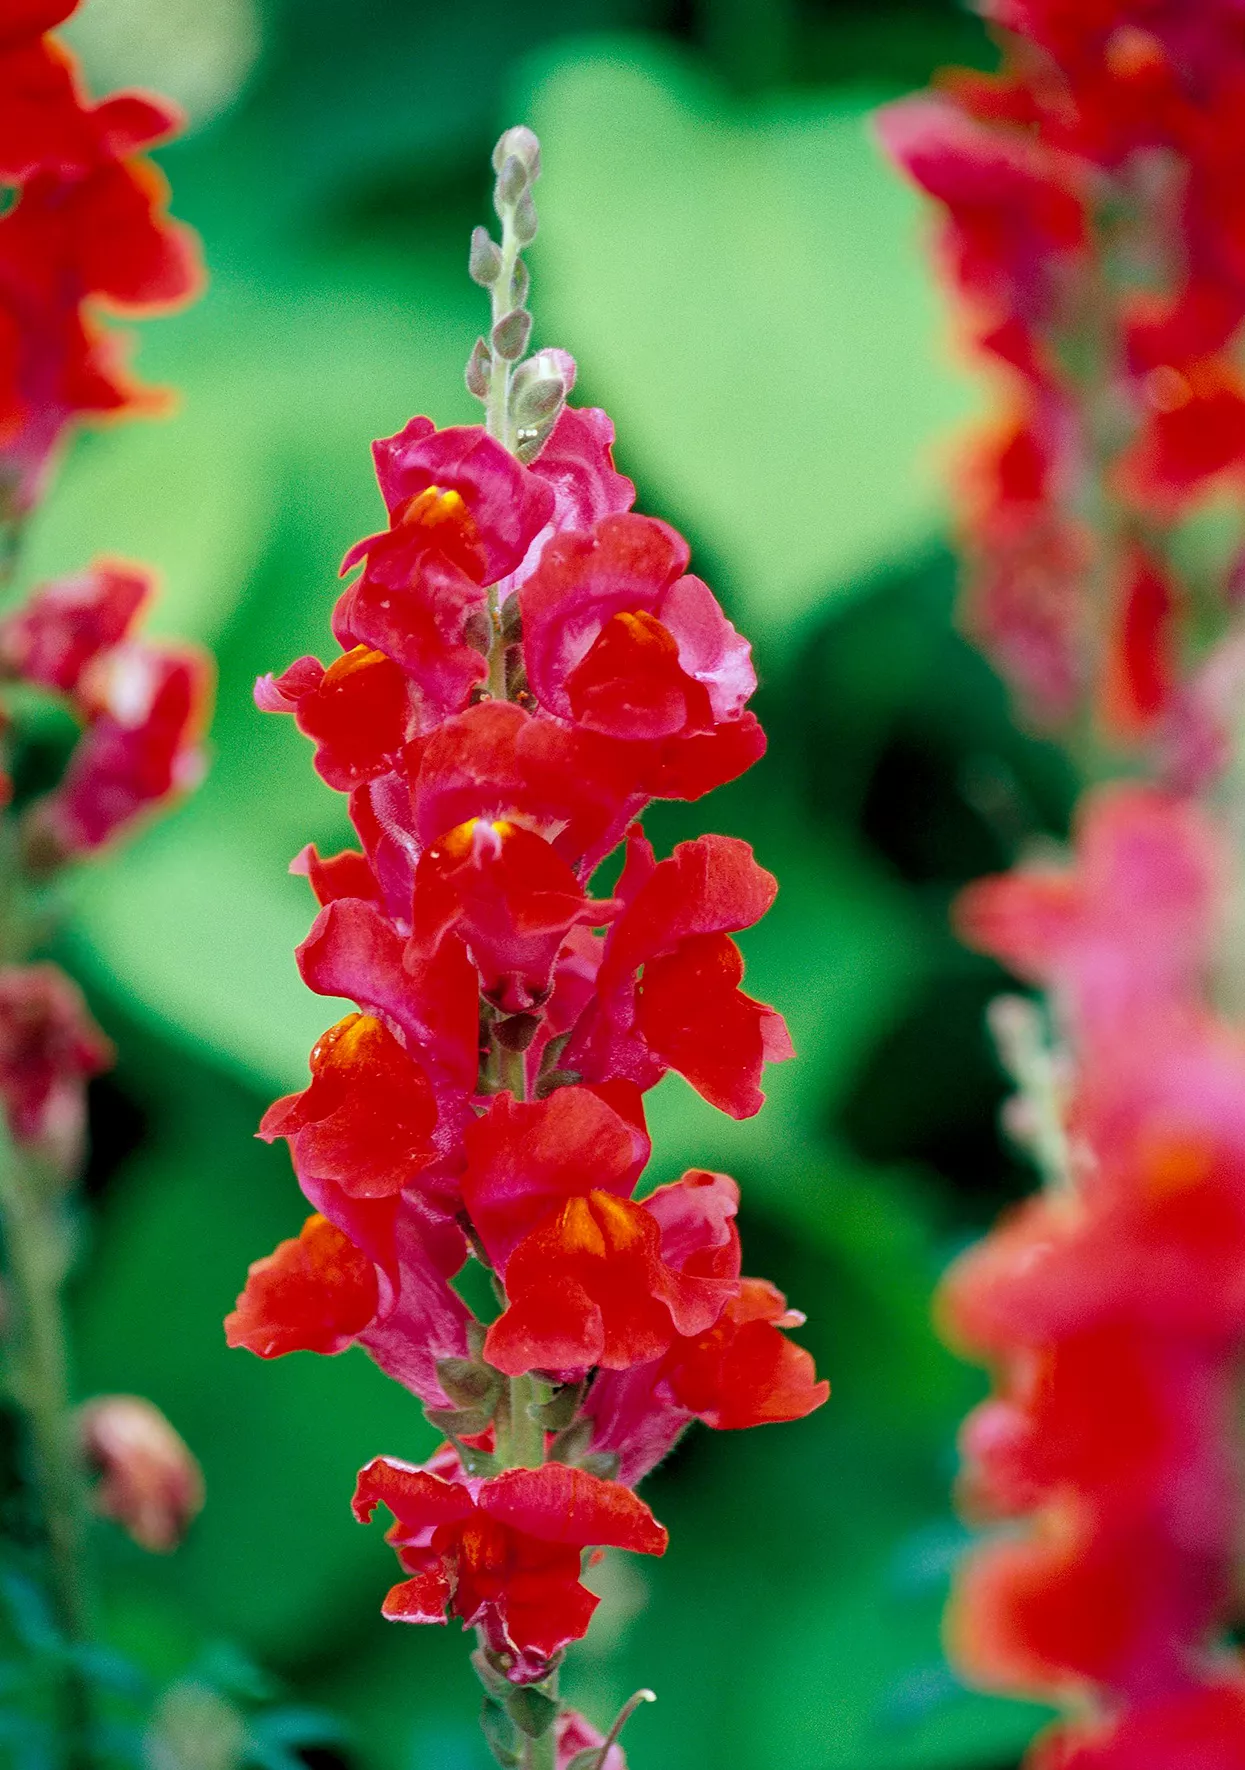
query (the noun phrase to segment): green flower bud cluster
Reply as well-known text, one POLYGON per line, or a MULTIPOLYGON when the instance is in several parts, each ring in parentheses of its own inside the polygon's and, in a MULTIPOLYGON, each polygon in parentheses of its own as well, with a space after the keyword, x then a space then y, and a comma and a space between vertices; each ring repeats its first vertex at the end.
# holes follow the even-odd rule
POLYGON ((486 406, 488 430, 525 464, 537 457, 562 409, 568 389, 555 353, 540 350, 528 358, 533 318, 526 307, 530 278, 521 253, 535 239, 539 223, 532 189, 540 173, 540 143, 531 130, 519 125, 503 133, 492 154, 495 177, 493 203, 501 228, 500 244, 484 226, 473 230, 469 256, 469 273, 476 283, 490 292, 492 307, 490 333, 477 339, 466 368, 467 389, 486 406))

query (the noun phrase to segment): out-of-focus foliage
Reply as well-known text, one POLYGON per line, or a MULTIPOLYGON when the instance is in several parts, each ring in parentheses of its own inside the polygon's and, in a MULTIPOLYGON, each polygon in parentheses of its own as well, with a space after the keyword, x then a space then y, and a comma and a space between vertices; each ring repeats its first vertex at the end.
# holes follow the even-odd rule
POLYGON ((912 196, 880 161, 866 132, 873 94, 852 89, 731 102, 703 64, 668 48, 606 40, 569 56, 556 50, 538 64, 528 110, 554 170, 544 205, 542 335, 558 339, 571 333, 638 463, 672 506, 713 544, 750 635, 788 652, 833 585, 841 594, 877 565, 902 559, 937 523, 937 481, 924 447, 965 411, 965 389, 931 352, 937 296, 917 257, 912 196))
MULTIPOLYGON (((777 908, 747 941, 750 987, 787 1012, 801 1059, 774 1072, 768 1110, 749 1124, 722 1123, 674 1076, 652 1098, 656 1181, 692 1163, 729 1167, 743 1183, 749 1265, 773 1275, 811 1315, 804 1337, 835 1382, 830 1407, 804 1423, 743 1436, 696 1434, 648 1485, 675 1547, 653 1568, 606 1561, 595 1641, 571 1658, 569 1690, 600 1721, 638 1684, 656 1682, 663 1700, 631 1728, 636 1766, 730 1765, 731 1770, 996 1770, 1014 1760, 1035 1713, 957 1691, 941 1661, 937 1623, 956 1534, 948 1498, 954 1425, 977 1384, 932 1338, 927 1297, 945 1255, 1023 1181, 994 1134, 999 1085, 979 1024, 996 975, 952 943, 945 907, 961 880, 1005 863, 1033 829, 1059 828, 1071 791, 1055 755, 1015 732, 999 685, 955 632, 936 478, 949 426, 967 409, 920 256, 915 206, 875 158, 863 127, 867 104, 984 45, 951 6, 805 8, 736 0, 681 10, 649 0, 472 0, 436 9, 417 0, 200 0, 177 31, 167 0, 87 0, 77 41, 109 77, 149 78, 183 94, 199 127, 166 157, 180 213, 203 229, 214 278, 208 299, 142 340, 144 370, 183 389, 175 420, 86 438, 36 527, 23 570, 32 578, 104 550, 154 559, 165 575, 163 622, 212 643, 222 668, 212 776, 188 807, 82 880, 69 952, 124 1060, 97 1098, 93 1249, 78 1296, 82 1386, 150 1393, 203 1459, 210 1503, 180 1555, 155 1565, 114 1543, 108 1583, 116 1644, 159 1677, 190 1675, 201 1632, 231 1637, 354 1725, 353 1743, 315 1753, 317 1769, 483 1770, 463 1640, 379 1621, 391 1553, 348 1514, 353 1471, 371 1453, 418 1457, 431 1447, 417 1407, 358 1355, 267 1364, 225 1349, 219 1322, 253 1259, 301 1220, 284 1154, 251 1140, 266 1099, 304 1075, 307 1049, 335 1012, 302 990, 291 957, 313 905, 285 864, 306 840, 340 844, 345 822, 291 726, 253 711, 251 680, 306 650, 325 652, 339 557, 377 518, 367 443, 425 409, 445 423, 472 415, 460 374, 484 310, 465 274, 466 236, 485 213, 487 148, 502 122, 530 120, 546 140, 534 298, 541 340, 579 355, 580 397, 609 405, 643 505, 687 529, 701 570, 756 641, 769 758, 712 804, 713 827, 746 836, 783 883, 777 908)), ((696 807, 655 811, 651 833, 665 847, 699 828, 696 807)))

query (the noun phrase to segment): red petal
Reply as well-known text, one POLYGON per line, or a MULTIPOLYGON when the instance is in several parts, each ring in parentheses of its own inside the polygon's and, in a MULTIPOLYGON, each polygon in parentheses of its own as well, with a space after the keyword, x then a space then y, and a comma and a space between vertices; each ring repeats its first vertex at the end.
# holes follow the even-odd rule
POLYGON ((461 1182, 464 1202, 491 1256, 503 1268, 516 1243, 565 1198, 597 1188, 628 1196, 648 1156, 648 1138, 638 1140, 634 1128, 596 1091, 580 1087, 558 1088, 546 1101, 518 1103, 505 1093, 496 1097, 485 1116, 468 1126, 464 1140, 467 1163, 461 1182))
POLYGON ((323 1035, 311 1053, 312 1082, 302 1094, 281 1098, 265 1114, 258 1134, 266 1140, 287 1137, 300 1177, 334 1181, 348 1196, 380 1198, 397 1192, 434 1159, 437 1106, 427 1074, 379 1019, 356 1013, 346 1017, 323 1035))
POLYGON ((479 1508, 499 1522, 546 1542, 580 1546, 609 1545, 651 1555, 664 1555, 669 1535, 654 1519, 648 1506, 631 1489, 567 1465, 548 1463, 537 1469, 513 1469, 484 1482, 479 1492, 479 1508))
POLYGON ((77 8, 78 0, 6 0, 3 19, 0 23, 0 50, 6 51, 24 40, 42 35, 66 20, 77 8))
POLYGON ((725 721, 709 732, 692 732, 653 746, 637 769, 645 793, 659 799, 694 801, 741 776, 766 754, 767 739, 755 715, 747 710, 736 719, 725 721))
POLYGON ((446 1624, 446 1612, 452 1593, 450 1581, 443 1567, 437 1567, 394 1585, 387 1594, 382 1605, 382 1613, 387 1619, 411 1623, 446 1624))
POLYGON ((382 1503, 393 1513, 397 1528, 392 1534, 395 1541, 401 1541, 401 1535, 414 1535, 439 1525, 469 1518, 476 1509, 468 1489, 460 1483, 445 1480, 419 1467, 384 1457, 376 1457, 359 1472, 352 1506, 356 1517, 362 1523, 370 1522, 377 1506, 382 1503))
POLYGON ((315 766, 328 785, 344 792, 391 768, 406 739, 410 711, 407 681, 398 665, 382 652, 359 644, 329 665, 316 685, 299 697, 295 716, 300 730, 317 742, 315 766))
POLYGON ((306 876, 321 907, 342 898, 355 898, 379 904, 379 887, 365 855, 356 850, 346 850, 321 859, 315 844, 308 844, 290 863, 289 871, 293 874, 306 876))
POLYGON ((369 1325, 379 1304, 375 1267, 341 1231, 318 1214, 308 1218, 298 1238, 281 1242, 273 1254, 251 1265, 246 1286, 225 1325, 227 1342, 231 1347, 244 1346, 266 1359, 301 1349, 331 1354, 343 1350, 369 1325))
POLYGON ((1168 708, 1175 688, 1177 667, 1174 623, 1177 607, 1171 582, 1146 558, 1139 553, 1129 563, 1104 662, 1100 694, 1103 719, 1112 733, 1132 742, 1145 735, 1168 708))
POLYGON ((765 1059, 792 1055, 783 1019, 772 1009, 751 999, 736 987, 743 975, 743 958, 728 935, 690 937, 674 954, 649 961, 638 995, 638 1024, 651 1051, 684 1076, 709 1102, 737 1119, 752 1116, 765 1100, 758 1084, 765 1059))

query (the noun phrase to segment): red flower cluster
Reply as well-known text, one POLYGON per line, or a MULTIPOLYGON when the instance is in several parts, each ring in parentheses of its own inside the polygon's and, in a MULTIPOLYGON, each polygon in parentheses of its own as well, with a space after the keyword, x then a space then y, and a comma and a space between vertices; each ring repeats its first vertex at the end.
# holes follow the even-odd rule
POLYGON ((37 588, 20 608, 0 622, 0 678, 28 683, 61 699, 84 725, 60 784, 24 813, 24 843, 28 865, 37 873, 95 849, 153 807, 196 784, 203 771, 201 740, 211 703, 212 661, 196 648, 141 638, 133 629, 152 592, 152 575, 144 569, 101 560, 84 572, 37 588))
MULTIPOLYGON (((943 211, 942 258, 962 303, 973 345, 1002 387, 1001 414, 974 448, 963 485, 971 626, 1039 718, 1063 721, 1089 700, 1107 732, 1126 743, 1153 736, 1182 713, 1180 616, 1193 591, 1164 544, 1163 528, 1186 525, 1220 488, 1245 482, 1245 388, 1236 361, 1245 305, 1245 20, 1232 0, 1123 0, 1077 8, 1055 0, 986 0, 1003 48, 1003 69, 994 75, 953 71, 936 91, 884 110, 879 127, 887 150, 943 211)), ((1219 592, 1232 589, 1235 560, 1230 551, 1214 563, 1219 592)))
POLYGON ((995 1392, 966 1422, 965 1500, 978 1518, 1030 1518, 1024 1533, 988 1542, 968 1559, 953 1615, 953 1637, 964 1666, 979 1681, 1062 1700, 1095 1693, 1102 1716, 1060 1728, 1037 1749, 1034 1765, 1111 1769, 1181 1762, 1221 1770, 1240 1764, 1240 1729, 1223 1718, 1245 1704, 1245 1666, 1226 1646, 1241 1498, 1232 1421, 1245 1328, 1245 1039, 1204 1005, 1204 978, 1226 872, 1217 830, 1197 809, 1151 787, 1101 788, 1083 810, 1074 871, 1025 870, 972 887, 961 904, 965 935, 1050 991, 1072 1061, 1060 1117, 1067 1142, 1066 1183, 1027 1203, 952 1270, 942 1301, 951 1336, 995 1369, 995 1392))
POLYGON ((51 456, 67 425, 80 415, 120 415, 160 403, 127 376, 116 342, 100 325, 101 313, 150 314, 192 298, 201 281, 194 236, 166 216, 167 189, 161 175, 138 151, 168 137, 178 125, 177 113, 161 100, 125 92, 93 104, 81 88, 73 58, 48 32, 75 9, 74 0, 17 0, 0 23, 0 180, 15 196, 0 220, 0 517, 10 522, 24 514, 41 493, 51 456))
MULTIPOLYGON (((744 994, 736 934, 768 909, 776 886, 740 840, 702 835, 659 861, 635 820, 650 797, 695 799, 756 761, 765 741, 746 703, 756 683, 748 650, 703 582, 687 573, 688 547, 667 524, 633 513, 634 488, 611 463, 612 427, 603 412, 562 406, 574 367, 562 353, 542 353, 515 374, 512 410, 536 388, 540 423, 437 428, 420 416, 373 451, 389 523, 346 556, 362 569, 336 605, 337 658, 303 658, 256 687, 260 707, 290 713, 316 746, 316 769, 347 798, 361 848, 324 859, 311 847, 295 860, 323 907, 297 957, 311 989, 358 1004, 313 1049, 310 1086, 269 1109, 260 1135, 286 1139, 302 1189, 316 1210, 299 1235, 256 1264, 227 1328, 230 1341, 270 1357, 297 1348, 333 1353, 355 1342, 422 1399, 450 1442, 423 1471, 380 1458, 360 1475, 359 1515, 385 1501, 408 1579, 389 1594, 385 1614, 410 1622, 459 1618, 482 1629, 494 1675, 515 1685, 545 1680, 566 1642, 584 1633, 595 1601, 577 1582, 582 1549, 610 1544, 659 1555, 666 1536, 630 1489, 694 1417, 727 1429, 806 1415, 828 1392, 783 1330, 800 1320, 769 1285, 741 1277, 734 1182, 700 1171, 636 1199, 649 1148, 642 1095, 671 1069, 731 1116, 756 1113, 763 1062, 792 1054, 781 1016, 744 994), (491 1272, 502 1305, 493 1321, 475 1321, 451 1282, 470 1254, 491 1272), (624 861, 610 890, 593 894, 596 869, 625 840, 624 861)), ((532 148, 503 159, 500 209, 531 184, 532 148)))
MULTIPOLYGON (((0 1107, 8 1126, 0 1204, 6 1255, 4 1329, 13 1398, 27 1417, 28 1498, 48 1543, 48 1612, 80 1650, 84 1597, 75 1493, 80 1478, 94 1473, 93 1506, 152 1552, 173 1549, 202 1504, 202 1476, 186 1447, 154 1405, 136 1396, 100 1396, 70 1417, 59 1318, 74 1239, 66 1212, 83 1163, 87 1081, 112 1063, 112 1047, 92 1019, 79 988, 56 966, 30 957, 47 939, 47 875, 132 826, 136 818, 197 781, 212 680, 211 661, 192 648, 150 641, 135 630, 153 587, 144 569, 101 559, 80 573, 37 588, 0 620, 0 837, 5 857, 4 964, 0 969, 0 1107), (32 800, 21 766, 28 690, 56 699, 83 727, 57 786, 32 800)), ((0 26, 0 578, 6 586, 16 570, 23 519, 44 489, 55 448, 78 415, 126 413, 155 403, 124 376, 114 343, 98 325, 102 307, 141 314, 190 296, 199 280, 193 239, 166 218, 164 182, 136 150, 169 134, 175 115, 159 101, 124 93, 93 104, 82 90, 71 55, 46 32, 74 11, 74 0, 6 0, 0 26)))
POLYGON ((1038 1155, 1049 1185, 953 1269, 942 1300, 949 1334, 995 1372, 994 1392, 965 1428, 965 1503, 981 1520, 1027 1520, 970 1556, 953 1609, 953 1642, 971 1678, 1071 1705, 1081 1713, 1034 1746, 1033 1770, 1240 1770, 1245 1667, 1228 1645, 1241 1501, 1236 1393, 1245 1325, 1245 1037, 1223 1012, 1239 1001, 1239 963, 1226 947, 1227 841, 1215 819, 1233 790, 1245 648, 1240 631, 1241 523, 1201 519, 1245 480, 1245 386, 1236 367, 1245 312, 1245 15, 1233 0, 988 0, 1004 53, 999 74, 950 74, 939 92, 891 106, 880 124, 885 145, 943 210, 942 252, 980 354, 1004 387, 1004 418, 976 450, 965 486, 971 622, 1033 710, 1052 720, 1092 711, 1109 737, 1137 747, 1164 784, 1096 789, 1082 809, 1072 870, 1036 867, 971 888, 960 906, 964 936, 1050 995, 1056 1046, 1045 1047, 1036 1011, 1015 1003, 1002 1023, 1020 1089, 1010 1124, 1038 1155))
MULTIPOLYGON (((156 100, 124 93, 93 104, 80 87, 72 56, 47 32, 75 9, 70 0, 15 0, 0 23, 0 178, 10 197, 0 218, 0 526, 13 526, 41 491, 53 446, 77 413, 119 411, 135 404, 136 394, 121 377, 108 338, 97 329, 90 303, 106 299, 136 313, 193 293, 198 278, 193 238, 165 218, 160 176, 135 154, 138 147, 170 132, 175 115, 156 100)), ((152 590, 149 572, 103 559, 77 575, 42 586, 0 621, 0 685, 21 683, 58 699, 84 726, 57 788, 21 809, 16 847, 27 875, 39 876, 106 841, 143 813, 196 781, 201 771, 200 740, 210 700, 211 662, 193 649, 145 640, 134 629, 152 590)), ((9 964, 0 974, 0 1087, 12 1135, 70 1174, 79 1164, 85 1113, 84 1081, 111 1061, 111 1047, 93 1023, 75 985, 51 964, 9 964)), ((5 755, 0 757, 0 809, 11 805, 13 790, 5 755)), ((7 706, 0 706, 0 742, 20 739, 7 706)))

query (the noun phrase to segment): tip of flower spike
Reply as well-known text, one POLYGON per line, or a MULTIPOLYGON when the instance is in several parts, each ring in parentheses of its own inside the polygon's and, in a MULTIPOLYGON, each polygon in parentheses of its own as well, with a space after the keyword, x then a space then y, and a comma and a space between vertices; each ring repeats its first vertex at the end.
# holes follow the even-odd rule
POLYGON ((534 181, 540 176, 541 162, 541 151, 539 139, 532 130, 520 124, 507 129, 501 136, 495 146, 492 155, 492 164, 494 171, 500 174, 508 159, 513 158, 520 162, 527 174, 529 180, 534 181))

